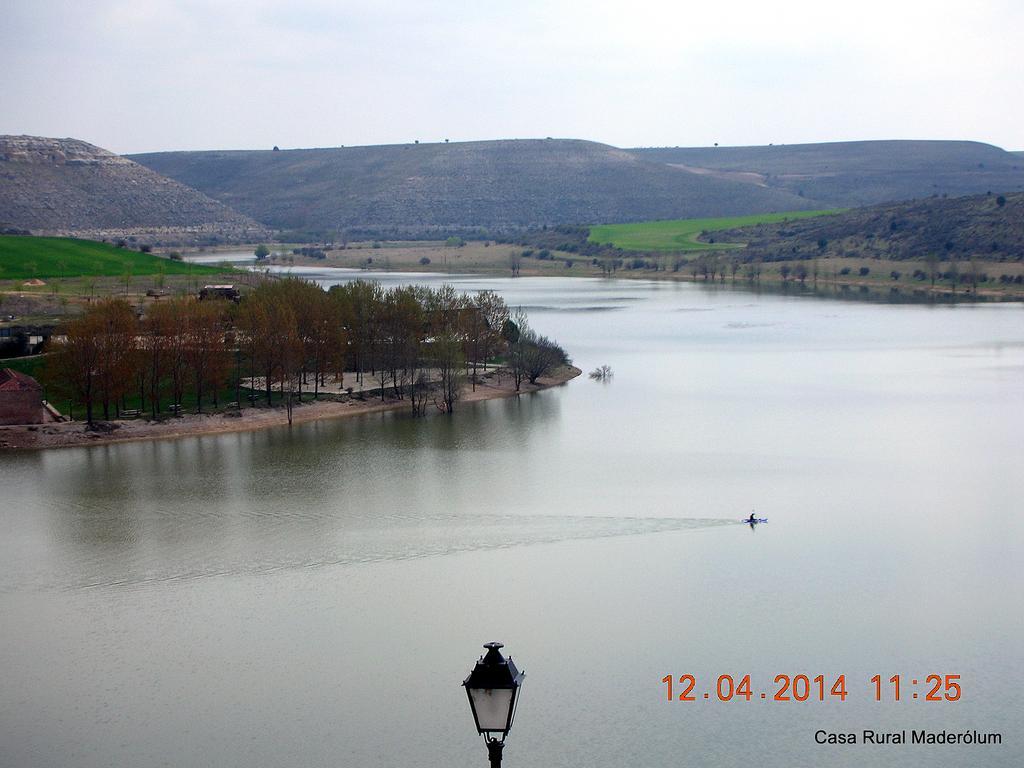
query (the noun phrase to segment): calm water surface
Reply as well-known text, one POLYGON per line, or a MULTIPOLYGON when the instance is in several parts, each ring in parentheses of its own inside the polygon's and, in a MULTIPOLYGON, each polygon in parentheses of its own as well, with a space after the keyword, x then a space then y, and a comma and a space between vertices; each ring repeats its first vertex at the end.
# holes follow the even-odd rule
MULTIPOLYGON (((534 327, 561 340, 584 370, 608 363, 616 373, 607 385, 582 378, 542 394, 460 407, 455 416, 413 420, 395 413, 250 433, 0 456, 0 766, 469 766, 486 764, 460 684, 486 640, 500 639, 527 674, 520 711, 504 757, 513 766, 1016 766, 1024 762, 1019 684, 1024 677, 1021 491, 1024 448, 1024 310, 1018 305, 940 307, 863 305, 733 293, 658 282, 449 277, 460 289, 494 288, 529 310, 534 327), (1003 732, 1003 747, 822 747, 812 741, 816 729, 923 728, 1003 732), (715 701, 714 677, 751 673, 755 692, 772 691, 775 674, 848 675, 846 702, 715 701), (965 695, 957 703, 875 703, 869 678, 960 673, 965 695), (660 679, 692 672, 711 701, 667 703, 660 679), (771 522, 755 531, 735 522, 754 508, 771 522)), ((387 283, 442 279, 378 274, 387 283)), ((294 270, 328 282, 339 273, 294 270)))

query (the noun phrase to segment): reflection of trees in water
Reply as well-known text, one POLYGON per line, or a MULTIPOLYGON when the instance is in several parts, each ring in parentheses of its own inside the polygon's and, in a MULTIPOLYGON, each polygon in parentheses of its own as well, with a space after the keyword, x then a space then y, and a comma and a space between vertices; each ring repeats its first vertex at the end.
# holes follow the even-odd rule
POLYGON ((469 449, 480 451, 519 441, 533 433, 540 422, 557 419, 560 407, 558 393, 553 390, 512 397, 465 404, 453 415, 431 414, 426 419, 415 419, 403 411, 394 411, 343 419, 309 422, 291 430, 274 429, 251 433, 254 438, 265 442, 270 454, 256 459, 271 462, 277 467, 309 467, 326 472, 334 471, 341 463, 350 470, 361 465, 386 463, 394 465, 398 473, 409 460, 408 452, 425 450, 447 452, 469 449))
MULTIPOLYGON (((209 437, 108 445, 60 453, 63 472, 26 467, 45 483, 60 483, 67 504, 48 504, 53 562, 47 565, 61 582, 106 584, 241 570, 269 562, 314 562, 337 546, 358 549, 358 541, 374 532, 378 537, 403 515, 475 514, 487 511, 495 479, 513 476, 549 429, 557 428, 560 406, 558 392, 551 391, 465 405, 454 414, 415 419, 402 411, 209 437)), ((45 454, 26 454, 28 462, 41 463, 45 454)))
MULTIPOLYGON (((73 449, 58 457, 66 460, 61 472, 51 471, 40 476, 39 483, 46 485, 59 484, 59 488, 46 488, 47 504, 38 511, 47 515, 52 536, 47 549, 48 561, 35 564, 49 573, 46 578, 55 578, 58 582, 95 583, 109 580, 112 572, 119 578, 133 578, 142 574, 134 563, 140 536, 140 525, 132 467, 125 463, 123 447, 106 445, 82 450, 73 449)), ((142 445, 130 446, 139 452, 142 445)))
MULTIPOLYGON (((755 282, 740 280, 733 282, 716 284, 699 282, 693 283, 701 292, 713 294, 717 293, 738 292, 758 295, 783 296, 806 296, 844 301, 869 302, 888 304, 957 304, 960 300, 955 294, 933 293, 920 288, 891 286, 881 287, 861 285, 821 283, 817 286, 790 281, 780 282, 755 282)), ((990 297, 983 295, 970 295, 970 302, 1000 301, 998 297, 990 297)))
POLYGON ((138 579, 155 570, 185 566, 193 559, 197 541, 207 546, 224 538, 231 521, 219 513, 223 499, 231 499, 229 453, 195 439, 103 445, 75 452, 59 479, 71 501, 50 510, 59 568, 78 575, 75 580, 104 582, 138 579))

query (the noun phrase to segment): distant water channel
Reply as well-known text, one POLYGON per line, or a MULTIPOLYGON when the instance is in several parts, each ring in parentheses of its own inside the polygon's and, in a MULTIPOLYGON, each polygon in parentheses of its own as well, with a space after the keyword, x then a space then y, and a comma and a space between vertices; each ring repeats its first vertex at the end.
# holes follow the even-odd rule
MULTIPOLYGON (((608 363, 615 377, 605 384, 582 378, 533 396, 461 406, 452 418, 387 414, 238 434, 0 456, 0 766, 184 766, 469 766, 486 764, 460 683, 486 640, 500 639, 527 674, 519 713, 504 754, 509 768, 656 766, 1015 766, 1024 763, 1018 683, 1024 678, 1024 616, 1019 599, 1024 548, 1020 477, 1024 461, 1024 309, 1019 305, 887 306, 711 291, 692 284, 590 279, 516 279, 356 273, 391 283, 449 280, 462 290, 492 288, 528 310, 534 327, 561 340, 584 371, 608 363), (713 680, 722 673, 751 674, 756 691, 770 691, 776 674, 848 675, 846 702, 716 701, 713 680), (864 728, 1001 731, 1003 747, 827 747, 814 745, 815 729, 858 731, 864 728), (875 702, 870 677, 960 674, 964 693, 959 702, 875 702), (667 703, 661 678, 693 673, 709 700, 667 703), (737 522, 754 508, 771 522, 753 531, 737 522)), ((295 269, 326 284, 352 274, 295 269)))

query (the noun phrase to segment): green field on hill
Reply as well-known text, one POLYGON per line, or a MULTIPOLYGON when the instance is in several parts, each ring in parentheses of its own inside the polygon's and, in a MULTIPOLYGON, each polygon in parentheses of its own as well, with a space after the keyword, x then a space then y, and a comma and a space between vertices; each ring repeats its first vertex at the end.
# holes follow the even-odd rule
POLYGON ((698 241, 697 237, 703 232, 712 232, 757 225, 838 213, 843 209, 781 212, 734 217, 695 219, 662 220, 623 224, 598 225, 591 227, 589 239, 593 242, 612 245, 626 250, 645 251, 693 251, 742 247, 743 243, 707 243, 698 241))
POLYGON ((159 274, 217 274, 225 272, 221 267, 195 265, 94 241, 60 238, 6 235, 0 237, 0 280, 42 278, 62 278, 84 276, 120 276, 129 272, 134 276, 159 274))

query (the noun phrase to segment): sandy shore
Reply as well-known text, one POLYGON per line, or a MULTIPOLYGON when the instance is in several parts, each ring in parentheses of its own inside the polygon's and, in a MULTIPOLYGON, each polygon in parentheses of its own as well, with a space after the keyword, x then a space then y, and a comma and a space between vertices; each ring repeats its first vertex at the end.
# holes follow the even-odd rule
MULTIPOLYGON (((102 422, 111 429, 87 430, 84 421, 24 426, 0 426, 0 449, 40 449, 183 437, 255 430, 288 424, 285 407, 269 408, 243 408, 238 416, 188 414, 156 422, 139 419, 102 422)), ((386 411, 410 409, 409 401, 390 398, 385 400, 352 398, 344 400, 306 402, 293 408, 293 424, 386 411)), ((568 365, 549 377, 541 377, 535 386, 524 381, 520 391, 516 391, 510 375, 497 376, 492 374, 477 384, 475 391, 466 385, 458 404, 515 396, 564 384, 582 373, 580 369, 568 365)))

